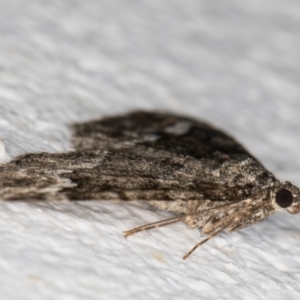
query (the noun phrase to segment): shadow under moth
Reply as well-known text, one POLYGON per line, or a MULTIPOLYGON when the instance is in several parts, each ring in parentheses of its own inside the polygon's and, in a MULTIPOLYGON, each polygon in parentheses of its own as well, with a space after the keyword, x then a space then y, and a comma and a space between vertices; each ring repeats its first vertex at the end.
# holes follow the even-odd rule
POLYGON ((129 114, 105 118, 101 120, 72 125, 74 150, 66 153, 31 153, 20 156, 10 162, 0 165, 0 200, 43 200, 48 201, 71 200, 140 200, 162 209, 178 213, 179 216, 145 225, 125 232, 125 236, 182 221, 190 228, 200 228, 207 237, 192 248, 183 258, 187 258, 196 248, 223 231, 232 232, 259 222, 284 208, 293 215, 300 212, 300 190, 289 182, 280 182, 237 142, 225 133, 206 124, 186 117, 169 114, 150 112, 135 112, 129 114))

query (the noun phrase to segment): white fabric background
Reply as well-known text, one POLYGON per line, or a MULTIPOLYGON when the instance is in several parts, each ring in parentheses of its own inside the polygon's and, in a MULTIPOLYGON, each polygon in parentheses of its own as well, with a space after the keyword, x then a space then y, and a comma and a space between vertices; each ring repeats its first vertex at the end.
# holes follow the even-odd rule
MULTIPOLYGON (((210 122, 231 133, 281 179, 300 185, 300 128, 299 124, 300 104, 300 2, 296 0, 208 1, 202 0, 174 1, 148 0, 131 1, 119 0, 63 0, 57 1, 35 0, 0 0, 0 137, 4 142, 11 157, 27 152, 54 152, 70 150, 68 124, 127 112, 136 109, 156 109, 186 114, 210 122)), ((202 236, 198 230, 188 230, 184 224, 177 224, 164 228, 138 234, 127 239, 123 238, 121 231, 172 215, 167 212, 155 212, 138 204, 102 202, 54 203, 19 203, 0 203, 0 298, 4 300, 85 299, 299 299, 300 291, 300 217, 282 213, 275 215, 261 223, 233 234, 222 234, 199 249, 185 262, 181 258, 202 236)))

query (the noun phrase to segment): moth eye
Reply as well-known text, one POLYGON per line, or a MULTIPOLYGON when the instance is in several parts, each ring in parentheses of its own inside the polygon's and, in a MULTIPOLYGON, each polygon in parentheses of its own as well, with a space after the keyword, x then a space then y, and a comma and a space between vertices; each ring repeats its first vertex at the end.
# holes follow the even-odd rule
POLYGON ((276 202, 280 207, 285 208, 289 207, 293 202, 293 196, 291 192, 289 190, 285 189, 280 189, 276 194, 276 202))

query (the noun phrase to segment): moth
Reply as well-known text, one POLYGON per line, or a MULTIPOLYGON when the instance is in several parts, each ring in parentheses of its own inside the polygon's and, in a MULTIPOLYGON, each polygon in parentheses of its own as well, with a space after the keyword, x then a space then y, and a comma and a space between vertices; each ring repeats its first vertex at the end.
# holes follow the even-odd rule
POLYGON ((176 222, 185 222, 189 228, 200 228, 207 237, 192 248, 183 258, 187 258, 195 249, 223 231, 232 232, 259 222, 278 211, 285 209, 292 214, 300 213, 300 189, 289 182, 281 182, 244 148, 231 137, 219 130, 205 123, 187 117, 163 113, 139 111, 119 116, 109 117, 99 120, 72 125, 74 150, 64 153, 31 153, 20 156, 10 162, 0 165, 0 200, 42 200, 49 201, 82 200, 137 200, 146 202, 158 208, 178 213, 179 215, 172 218, 141 226, 124 232, 126 237, 138 232, 172 224, 176 222))

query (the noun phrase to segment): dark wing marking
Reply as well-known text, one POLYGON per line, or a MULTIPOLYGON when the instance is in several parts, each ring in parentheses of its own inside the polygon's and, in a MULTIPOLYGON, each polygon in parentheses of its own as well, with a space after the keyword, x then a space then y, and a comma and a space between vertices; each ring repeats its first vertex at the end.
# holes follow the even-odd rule
POLYGON ((190 118, 158 113, 137 112, 123 116, 106 118, 102 120, 73 125, 73 143, 76 151, 59 154, 40 153, 24 155, 7 164, 0 165, 0 199, 6 199, 77 200, 81 199, 166 200, 219 200, 228 199, 236 200, 243 199, 268 183, 275 178, 236 141, 222 132, 204 123, 195 121, 190 118))

